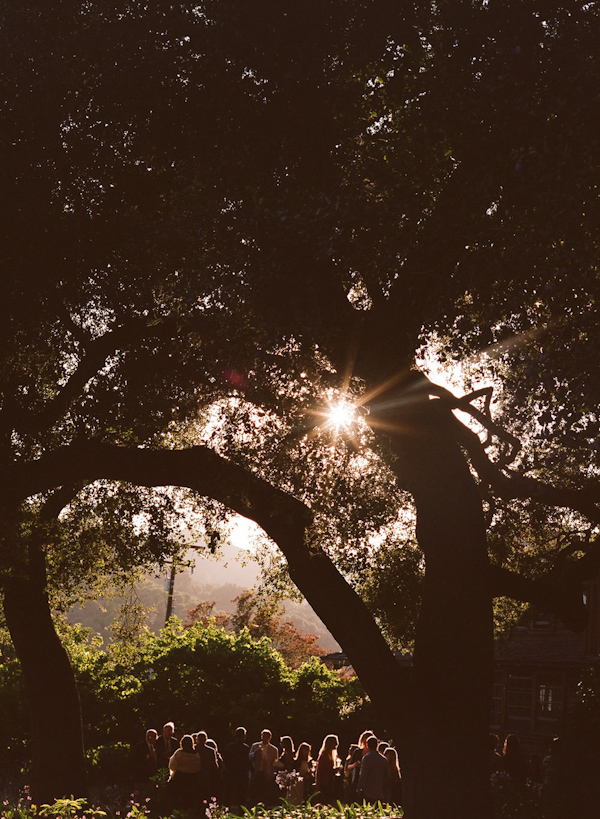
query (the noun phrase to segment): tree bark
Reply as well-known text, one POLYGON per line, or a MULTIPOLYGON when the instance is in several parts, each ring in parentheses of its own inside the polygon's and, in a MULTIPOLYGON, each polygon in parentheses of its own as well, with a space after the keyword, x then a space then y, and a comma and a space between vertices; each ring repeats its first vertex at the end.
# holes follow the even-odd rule
POLYGON ((78 798, 87 795, 87 791, 80 702, 70 661, 55 630, 46 591, 46 577, 44 557, 41 550, 31 546, 27 573, 12 577, 4 584, 4 609, 7 625, 23 670, 30 712, 32 761, 31 796, 35 804, 51 803, 57 798, 72 795, 78 798))
POLYGON ((414 669, 416 730, 411 735, 406 809, 410 819, 432 819, 441 815, 448 819, 486 819, 490 816, 488 742, 493 653, 492 605, 491 584, 481 500, 464 456, 456 442, 450 411, 439 402, 423 396, 408 400, 404 392, 396 402, 387 394, 385 411, 373 415, 388 427, 397 459, 394 468, 402 485, 414 495, 417 512, 417 539, 427 562, 420 616, 415 637, 414 669))

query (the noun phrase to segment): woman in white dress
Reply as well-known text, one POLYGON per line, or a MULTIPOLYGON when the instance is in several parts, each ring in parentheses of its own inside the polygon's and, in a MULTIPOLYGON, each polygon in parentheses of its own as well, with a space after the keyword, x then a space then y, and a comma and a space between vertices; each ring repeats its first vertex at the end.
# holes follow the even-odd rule
POLYGON ((299 745, 294 761, 293 768, 298 774, 300 778, 292 785, 289 791, 288 802, 295 805, 300 805, 307 801, 312 791, 313 780, 314 762, 311 756, 311 748, 308 743, 304 742, 299 745))

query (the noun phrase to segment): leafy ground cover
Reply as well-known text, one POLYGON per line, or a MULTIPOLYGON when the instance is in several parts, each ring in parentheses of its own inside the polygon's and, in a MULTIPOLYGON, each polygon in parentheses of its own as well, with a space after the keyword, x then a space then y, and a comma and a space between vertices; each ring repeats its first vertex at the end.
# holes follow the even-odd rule
MULTIPOLYGON (((118 795, 109 796, 105 809, 87 807, 83 799, 63 798, 54 803, 37 806, 33 803, 27 791, 15 803, 11 805, 8 799, 3 800, 1 819, 34 819, 38 817, 52 817, 56 819, 138 819, 157 815, 151 810, 149 797, 139 798, 132 793, 124 802, 118 800, 118 795)), ((326 805, 312 805, 294 806, 284 802, 281 806, 267 810, 260 806, 250 809, 243 808, 240 816, 221 806, 214 804, 208 807, 206 813, 207 819, 310 819, 371 819, 394 819, 403 815, 403 811, 397 807, 378 803, 374 805, 358 804, 330 806, 326 805)), ((185 815, 176 811, 174 819, 182 819, 185 815)))

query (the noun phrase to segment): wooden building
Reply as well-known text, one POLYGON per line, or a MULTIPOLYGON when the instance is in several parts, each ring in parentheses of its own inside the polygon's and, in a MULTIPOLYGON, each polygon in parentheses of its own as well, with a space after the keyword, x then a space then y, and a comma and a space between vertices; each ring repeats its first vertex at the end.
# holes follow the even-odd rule
MULTIPOLYGON (((556 617, 537 613, 532 614, 528 625, 521 625, 514 629, 509 638, 496 644, 490 730, 503 740, 508 733, 516 733, 528 751, 537 756, 545 755, 550 740, 561 733, 566 717, 578 701, 578 687, 586 667, 600 662, 600 613, 598 580, 588 587, 585 596, 589 614, 587 629, 583 632, 575 633, 567 629, 556 617)), ((320 659, 331 668, 349 667, 344 652, 334 652, 320 659)), ((410 653, 397 651, 396 655, 399 662, 408 669, 413 664, 410 653)))
POLYGON ((578 702, 578 686, 585 668, 600 661, 600 608, 598 604, 598 581, 588 587, 585 597, 589 615, 587 629, 580 633, 571 632, 554 616, 534 612, 528 626, 518 626, 506 641, 499 642, 496 647, 491 719, 491 730, 503 737, 509 733, 516 733, 531 752, 543 753, 552 737, 560 734, 566 717, 578 702))

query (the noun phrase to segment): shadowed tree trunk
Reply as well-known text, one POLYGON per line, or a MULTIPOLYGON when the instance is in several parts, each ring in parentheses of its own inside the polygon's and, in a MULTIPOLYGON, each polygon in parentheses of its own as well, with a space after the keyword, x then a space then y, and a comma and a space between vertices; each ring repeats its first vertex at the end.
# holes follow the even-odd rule
POLYGON ((411 731, 407 776, 406 812, 410 819, 432 819, 439 816, 448 819, 488 819, 490 814, 487 740, 489 725, 493 648, 491 581, 481 500, 464 456, 456 442, 450 411, 439 401, 422 398, 406 403, 406 395, 398 394, 398 402, 386 395, 386 410, 375 414, 392 433, 391 438, 397 459, 393 466, 401 484, 413 494, 417 511, 417 539, 425 557, 426 571, 420 615, 416 630, 414 664, 415 731, 411 731))
POLYGON ((87 795, 80 702, 70 661, 55 630, 46 591, 46 577, 44 556, 41 550, 31 546, 27 575, 11 577, 4 586, 4 609, 7 625, 23 670, 30 714, 32 763, 31 796, 36 804, 52 802, 57 798, 72 795, 79 797, 87 795))

